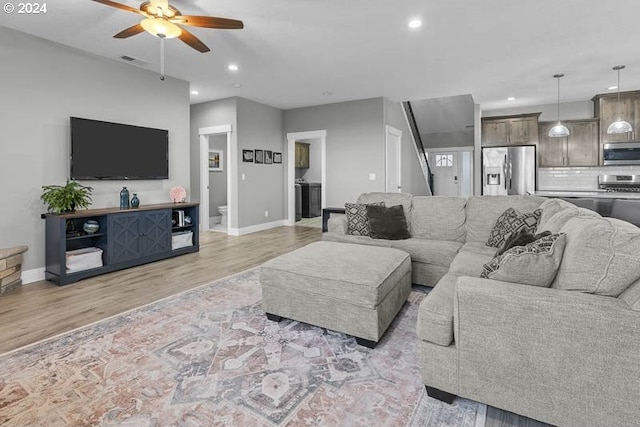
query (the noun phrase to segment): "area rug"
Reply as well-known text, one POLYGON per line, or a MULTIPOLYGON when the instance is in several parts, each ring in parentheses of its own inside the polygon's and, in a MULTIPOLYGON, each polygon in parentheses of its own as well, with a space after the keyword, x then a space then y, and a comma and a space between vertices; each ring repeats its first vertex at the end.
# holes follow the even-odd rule
POLYGON ((287 319, 278 323, 267 320, 262 309, 258 271, 254 269, 165 299, 51 339, 0 356, 0 425, 7 426, 405 426, 450 426, 475 427, 482 424, 483 405, 459 398, 452 406, 427 397, 420 378, 415 331, 417 308, 425 293, 415 290, 378 346, 372 350, 357 345, 353 337, 287 319))

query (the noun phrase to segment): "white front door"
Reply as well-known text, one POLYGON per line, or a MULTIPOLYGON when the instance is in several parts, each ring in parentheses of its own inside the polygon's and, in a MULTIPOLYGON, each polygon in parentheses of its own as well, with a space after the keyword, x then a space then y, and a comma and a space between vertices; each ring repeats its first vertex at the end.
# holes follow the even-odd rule
POLYGON ((390 126, 386 126, 386 173, 385 192, 402 192, 401 175, 401 145, 402 133, 401 131, 390 126))
POLYGON ((460 189, 458 171, 458 151, 440 151, 429 153, 429 162, 432 167, 434 185, 433 194, 437 196, 460 196, 460 189))

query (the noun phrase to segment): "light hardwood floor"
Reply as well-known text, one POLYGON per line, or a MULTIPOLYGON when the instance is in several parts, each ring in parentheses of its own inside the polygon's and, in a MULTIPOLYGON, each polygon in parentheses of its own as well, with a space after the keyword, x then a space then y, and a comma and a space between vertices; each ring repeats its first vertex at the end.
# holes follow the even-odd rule
POLYGON ((200 235, 200 252, 99 276, 61 287, 45 281, 23 285, 20 289, 0 296, 0 354, 106 318, 180 292, 257 266, 270 259, 321 239, 321 229, 296 226, 292 227, 282 227, 238 237, 215 232, 205 232, 200 235))

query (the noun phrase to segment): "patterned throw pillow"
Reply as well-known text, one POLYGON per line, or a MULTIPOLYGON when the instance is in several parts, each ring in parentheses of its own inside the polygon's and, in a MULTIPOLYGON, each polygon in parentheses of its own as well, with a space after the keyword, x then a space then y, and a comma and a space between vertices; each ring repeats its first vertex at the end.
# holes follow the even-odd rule
POLYGON ((510 249, 517 246, 524 246, 537 240, 548 235, 552 234, 551 232, 546 230, 538 234, 533 234, 529 233, 527 229, 523 228, 516 232, 510 234, 501 248, 496 252, 495 256, 498 256, 510 249))
POLYGON ((536 230, 542 212, 539 208, 533 212, 520 214, 516 209, 509 208, 503 212, 497 220, 491 232, 488 240, 486 244, 487 246, 500 247, 504 244, 509 235, 524 229, 533 234, 536 230))
POLYGON ((370 231, 369 222, 367 214, 367 205, 384 206, 384 202, 376 202, 368 204, 349 203, 345 203, 345 211, 347 219, 347 235, 366 236, 370 236, 370 231))
POLYGON ((495 257, 488 263, 484 265, 481 277, 486 278, 535 286, 548 287, 552 284, 560 265, 566 244, 566 235, 562 233, 548 235, 524 246, 516 246, 508 250, 504 254, 495 257))

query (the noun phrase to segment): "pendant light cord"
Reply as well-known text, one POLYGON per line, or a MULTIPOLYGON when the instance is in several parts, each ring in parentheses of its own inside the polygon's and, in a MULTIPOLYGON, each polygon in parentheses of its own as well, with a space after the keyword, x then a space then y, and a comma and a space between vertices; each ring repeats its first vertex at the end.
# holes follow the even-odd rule
POLYGON ((165 39, 164 35, 160 34, 158 36, 160 37, 161 43, 161 50, 160 55, 161 59, 160 70, 161 77, 160 75, 160 80, 163 81, 165 80, 164 70, 165 68, 165 52, 164 45, 165 39))
POLYGON ((560 123, 560 77, 558 77, 557 80, 557 113, 558 123, 560 123))
POLYGON ((618 91, 617 96, 617 120, 621 119, 620 118, 620 69, 618 66, 617 73, 617 87, 618 91))

